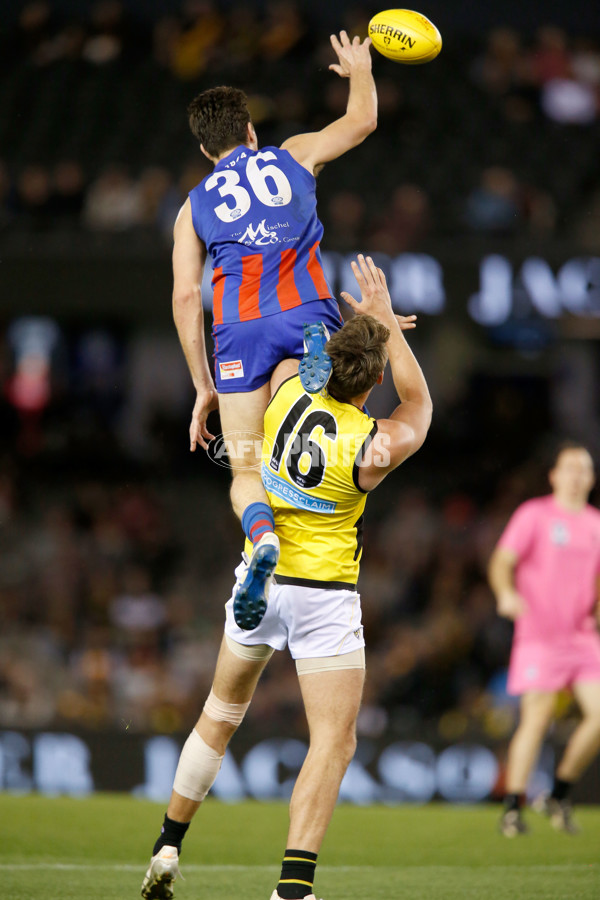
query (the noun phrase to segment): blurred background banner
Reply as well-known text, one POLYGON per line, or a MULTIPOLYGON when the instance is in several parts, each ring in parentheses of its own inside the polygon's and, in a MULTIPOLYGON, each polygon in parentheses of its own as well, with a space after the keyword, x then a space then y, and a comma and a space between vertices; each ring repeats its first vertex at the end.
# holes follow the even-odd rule
MULTIPOLYGON (((176 755, 208 692, 243 534, 228 504, 229 472, 187 447, 193 390, 172 322, 170 253, 173 222, 187 192, 210 171, 187 127, 186 105, 202 88, 231 83, 246 90, 261 145, 279 144, 292 134, 321 128, 344 111, 348 86, 329 71, 331 30, 364 35, 374 4, 159 2, 4 0, 0 41, 0 787, 21 791, 54 783, 60 758, 70 760, 80 789, 157 787, 149 772, 161 753, 176 755)), ((355 291, 348 261, 358 252, 371 252, 388 274, 395 308, 420 317, 411 341, 430 384, 436 412, 427 442, 367 508, 361 583, 369 674, 359 728, 362 750, 348 798, 407 799, 389 773, 417 770, 433 796, 451 799, 442 777, 473 746, 483 800, 501 789, 504 749, 516 721, 516 705, 504 690, 512 627, 497 617, 485 574, 490 552, 517 504, 547 490, 548 449, 562 436, 584 441, 600 461, 600 24, 594 3, 507 2, 498 5, 427 2, 418 8, 440 27, 445 43, 439 58, 424 67, 405 67, 374 57, 380 108, 378 129, 360 147, 325 168, 317 181, 325 267, 335 289, 355 291)), ((301 758, 305 727, 294 668, 284 654, 274 655, 230 759, 228 791, 250 792, 245 768, 262 759, 267 787, 279 743, 251 756, 261 741, 288 740, 272 789, 283 793, 301 758)), ((548 753, 557 752, 573 725, 573 709, 565 695, 548 753)), ((389 377, 368 404, 373 415, 386 414, 395 400, 389 377)), ((586 800, 599 800, 597 767, 583 781, 586 800)), ((211 305, 207 274, 203 300, 211 305)))
MULTIPOLYGON (((129 735, 123 732, 84 733, 0 731, 0 788, 19 793, 34 791, 44 795, 84 796, 96 791, 122 791, 157 802, 168 802, 179 757, 186 735, 129 735)), ((391 805, 403 803, 420 804, 435 800, 456 803, 476 803, 500 798, 503 788, 503 767, 496 745, 467 741, 444 745, 437 740, 433 745, 424 740, 401 740, 388 744, 363 738, 359 742, 356 754, 342 783, 339 800, 361 805, 376 803, 391 805)), ((290 737, 260 737, 247 734, 227 753, 211 794, 218 799, 229 803, 251 798, 263 801, 288 800, 308 748, 306 741, 290 737)), ((532 798, 551 788, 556 755, 554 746, 550 742, 543 747, 537 767, 530 781, 528 796, 532 798)), ((575 799, 587 804, 600 803, 600 766, 596 762, 577 786, 575 799)))

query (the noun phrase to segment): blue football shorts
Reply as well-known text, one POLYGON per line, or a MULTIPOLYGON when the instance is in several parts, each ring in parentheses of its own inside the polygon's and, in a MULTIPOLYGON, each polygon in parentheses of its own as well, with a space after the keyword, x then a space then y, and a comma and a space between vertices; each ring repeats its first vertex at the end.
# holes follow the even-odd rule
POLYGON ((302 359, 303 353, 303 324, 322 321, 331 335, 344 324, 337 303, 334 299, 307 301, 301 305, 274 315, 242 322, 221 324, 213 327, 212 333, 214 345, 215 383, 218 393, 250 392, 257 389, 269 381, 274 370, 281 361, 288 358, 302 359))

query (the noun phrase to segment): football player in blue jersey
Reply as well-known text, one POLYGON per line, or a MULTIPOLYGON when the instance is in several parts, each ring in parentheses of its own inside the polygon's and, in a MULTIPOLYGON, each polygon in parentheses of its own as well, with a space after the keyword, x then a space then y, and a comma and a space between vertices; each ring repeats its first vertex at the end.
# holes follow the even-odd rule
MULTIPOLYGON (((270 900, 316 900, 313 885, 318 856, 337 801, 340 785, 356 748, 356 725, 365 676, 365 658, 360 596, 356 590, 362 550, 362 516, 368 494, 422 445, 431 423, 432 405, 425 377, 402 332, 415 328, 415 316, 395 317, 383 272, 368 258, 360 257, 351 264, 361 292, 361 303, 345 292, 342 296, 357 314, 327 343, 333 370, 328 390, 309 396, 298 381, 296 361, 282 361, 270 381, 273 395, 264 420, 263 464, 283 549, 266 614, 255 631, 243 631, 234 621, 235 589, 226 606, 225 633, 209 697, 181 752, 171 797, 141 890, 144 900, 172 900, 183 838, 216 778, 230 740, 244 718, 259 679, 274 651, 288 648, 295 661, 308 727, 310 746, 290 798, 290 822, 279 882, 270 900), (380 383, 388 360, 400 404, 386 418, 374 419, 363 409, 372 389, 380 383), (295 437, 310 439, 299 454, 295 437)), ((244 578, 245 562, 236 569, 236 583, 244 578)))
POLYGON ((190 126, 204 154, 214 163, 214 171, 191 191, 180 212, 174 228, 173 268, 174 272, 173 306, 175 322, 197 394, 190 427, 190 450, 213 439, 206 425, 208 414, 218 406, 232 470, 231 502, 254 549, 246 581, 239 589, 234 613, 239 626, 249 630, 258 626, 266 608, 265 586, 276 565, 279 551, 272 512, 260 476, 260 454, 263 419, 269 399, 269 380, 277 364, 287 358, 301 359, 300 370, 303 386, 313 393, 326 385, 331 363, 322 349, 330 333, 343 323, 321 265, 319 244, 324 230, 316 215, 315 174, 322 166, 362 142, 377 126, 377 96, 371 69, 370 41, 351 40, 344 31, 330 39, 338 60, 329 69, 349 81, 349 97, 345 114, 318 132, 295 135, 278 147, 259 148, 244 92, 225 86, 202 92, 188 107, 190 126), (211 373, 205 348, 201 284, 207 256, 213 267, 213 336, 215 348, 215 381, 211 373))

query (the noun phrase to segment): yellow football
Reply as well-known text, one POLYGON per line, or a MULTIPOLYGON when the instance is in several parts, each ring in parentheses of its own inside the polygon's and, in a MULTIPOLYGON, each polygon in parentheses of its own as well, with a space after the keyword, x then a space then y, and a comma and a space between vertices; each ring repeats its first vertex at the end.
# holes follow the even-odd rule
POLYGON ((442 46, 442 40, 439 30, 428 18, 417 12, 405 9, 393 9, 377 13, 370 21, 368 27, 368 34, 376 50, 384 56, 396 62, 412 65, 421 64, 431 61, 439 54, 442 46))

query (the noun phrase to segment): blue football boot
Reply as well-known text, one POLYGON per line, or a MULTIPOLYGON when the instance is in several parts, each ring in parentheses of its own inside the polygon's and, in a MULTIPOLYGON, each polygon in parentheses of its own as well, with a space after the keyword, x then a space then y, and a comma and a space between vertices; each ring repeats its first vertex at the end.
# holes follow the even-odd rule
POLYGON ((236 586, 233 599, 233 611, 235 621, 239 628, 249 631, 255 629, 263 619, 267 606, 269 589, 273 580, 273 576, 279 557, 279 542, 277 536, 272 532, 268 532, 254 545, 246 574, 243 581, 236 586))
POLYGON ((303 324, 304 342, 304 354, 300 362, 298 372, 302 386, 307 393, 317 393, 327 385, 332 371, 332 361, 326 353, 324 348, 329 338, 329 334, 324 324, 320 321, 315 324, 303 324))

